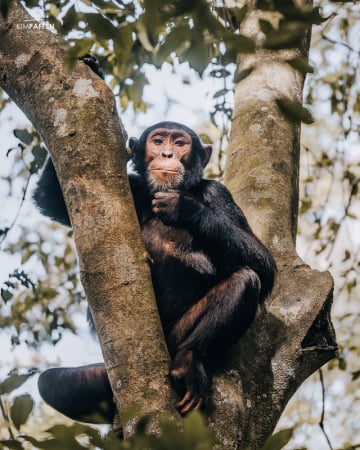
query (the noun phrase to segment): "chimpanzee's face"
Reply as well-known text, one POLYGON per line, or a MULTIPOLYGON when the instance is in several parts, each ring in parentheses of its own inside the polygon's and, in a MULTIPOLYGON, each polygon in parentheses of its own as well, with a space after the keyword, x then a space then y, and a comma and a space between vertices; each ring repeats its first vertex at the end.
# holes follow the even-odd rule
POLYGON ((174 129, 158 128, 151 131, 146 139, 145 156, 144 161, 147 167, 147 180, 149 184, 153 189, 158 190, 177 189, 182 182, 184 178, 185 169, 184 165, 190 158, 192 147, 192 138, 186 131, 179 129, 174 129))

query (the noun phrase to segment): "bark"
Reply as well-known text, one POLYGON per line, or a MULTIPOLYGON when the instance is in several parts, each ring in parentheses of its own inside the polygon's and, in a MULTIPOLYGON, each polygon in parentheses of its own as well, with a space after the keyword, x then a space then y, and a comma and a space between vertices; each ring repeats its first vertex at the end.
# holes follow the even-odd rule
MULTIPOLYGON (((158 412, 172 409, 174 399, 166 378, 168 357, 152 292, 146 254, 132 205, 125 170, 125 147, 123 131, 117 117, 113 97, 102 81, 80 62, 70 74, 64 71, 62 63, 66 46, 56 37, 43 29, 32 33, 17 30, 15 25, 28 16, 20 6, 13 5, 7 20, 0 19, 0 82, 2 87, 27 115, 42 136, 53 158, 62 186, 73 225, 83 282, 102 345, 104 357, 120 412, 135 404, 140 406, 142 412, 158 412)), ((295 245, 298 199, 299 125, 287 120, 277 107, 275 99, 283 95, 301 100, 303 77, 284 61, 307 50, 308 35, 301 50, 276 52, 261 50, 261 44, 255 54, 239 58, 239 71, 252 67, 252 73, 237 84, 233 125, 225 181, 247 216, 255 232, 270 248, 276 258, 279 271, 273 295, 261 308, 254 323, 236 347, 231 350, 223 366, 215 376, 209 423, 217 432, 222 448, 235 449, 258 448, 272 432, 287 402, 304 379, 336 354, 336 342, 329 315, 332 298, 333 283, 330 275, 311 270, 296 254, 295 245)), ((242 32, 257 36, 256 15, 250 5, 249 15, 242 25, 242 32)), ((130 427, 125 429, 125 435, 132 434, 130 427)))
MULTIPOLYGON (((79 259, 82 280, 102 347, 103 354, 119 410, 124 413, 130 406, 138 405, 139 413, 158 413, 171 408, 175 400, 167 380, 168 356, 153 294, 146 252, 132 203, 126 172, 126 153, 124 133, 116 111, 113 95, 102 80, 80 61, 69 74, 64 69, 63 64, 66 45, 48 30, 24 30, 17 26, 32 17, 18 4, 14 3, 7 18, 0 17, 0 82, 2 87, 26 115, 41 135, 50 153, 56 168, 70 215, 79 259)), ((131 424, 124 429, 125 436, 133 433, 131 424)))

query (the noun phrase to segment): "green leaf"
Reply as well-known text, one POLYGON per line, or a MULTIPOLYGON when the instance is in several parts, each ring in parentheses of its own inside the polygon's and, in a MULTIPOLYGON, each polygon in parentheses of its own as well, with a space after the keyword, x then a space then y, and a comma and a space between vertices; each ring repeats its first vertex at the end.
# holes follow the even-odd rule
POLYGON ((61 440, 55 439, 47 439, 42 441, 34 438, 30 436, 21 436, 29 442, 33 444, 36 449, 49 450, 54 450, 67 449, 76 450, 83 449, 86 447, 81 446, 75 439, 69 440, 65 438, 61 440))
POLYGON ((199 411, 195 410, 187 415, 184 420, 184 436, 188 445, 187 448, 196 448, 211 449, 217 443, 214 432, 206 426, 205 421, 203 417, 199 411))
POLYGON ((312 208, 313 204, 312 202, 312 198, 308 196, 307 196, 303 198, 302 197, 299 209, 299 214, 301 215, 305 213, 312 208))
POLYGON ((338 365, 340 370, 345 371, 346 371, 347 367, 347 362, 345 358, 339 357, 338 360, 338 365))
POLYGON ((67 70, 71 70, 74 66, 77 60, 78 59, 86 55, 90 50, 90 49, 94 43, 93 39, 89 38, 85 38, 78 41, 76 41, 75 45, 70 48, 67 52, 65 56, 64 65, 67 70))
POLYGON ((13 295, 9 290, 5 289, 2 288, 1 291, 1 296, 5 303, 10 300, 13 296, 13 295))
POLYGON ((172 52, 175 52, 182 47, 188 42, 187 36, 189 36, 190 30, 187 25, 180 25, 170 32, 165 38, 164 42, 160 46, 157 51, 155 56, 156 64, 160 66, 172 52))
POLYGON ((214 100, 215 99, 218 98, 228 93, 228 90, 226 89, 222 89, 218 91, 213 95, 214 100))
POLYGON ((191 44, 190 48, 184 52, 183 56, 183 60, 187 60, 192 68, 201 74, 202 74, 210 62, 209 51, 209 46, 201 40, 194 40, 191 44))
POLYGON ((31 173, 37 173, 43 166, 47 157, 47 152, 45 148, 43 146, 39 145, 35 145, 33 148, 31 153, 33 154, 34 159, 31 163, 30 170, 31 173))
POLYGON ((230 34, 229 36, 228 36, 224 39, 226 44, 229 48, 230 49, 235 50, 236 53, 250 53, 254 52, 255 48, 255 44, 253 40, 251 38, 241 35, 230 34))
POLYGON ((314 120, 309 110, 303 107, 299 101, 295 100, 291 100, 288 98, 280 98, 275 100, 280 109, 288 119, 294 122, 300 121, 307 124, 310 124, 314 122, 314 120))
POLYGON ((234 83, 238 83, 244 79, 251 74, 254 69, 255 68, 251 67, 246 69, 245 69, 239 72, 236 72, 234 78, 234 83))
POLYGON ((112 23, 100 14, 98 13, 92 14, 94 13, 87 13, 82 15, 83 20, 87 22, 89 30, 93 32, 98 38, 110 39, 114 39, 117 35, 117 30, 112 23))
POLYGON ((93 3, 98 7, 102 9, 114 8, 115 10, 115 5, 107 0, 92 0, 91 4, 92 3, 93 3))
POLYGON ((281 449, 289 442, 293 435, 293 429, 290 428, 288 429, 281 430, 268 438, 266 442, 261 449, 262 450, 279 450, 281 449))
POLYGON ((130 406, 123 412, 122 416, 122 420, 124 424, 126 424, 136 416, 138 416, 140 409, 138 406, 130 406))
POLYGON ((291 48, 299 46, 301 39, 305 32, 308 28, 308 24, 304 22, 300 21, 289 21, 281 20, 280 24, 278 29, 268 33, 265 41, 264 46, 268 48, 275 49, 291 48))
POLYGON ((29 132, 28 130, 24 129, 15 129, 13 132, 16 138, 17 138, 23 143, 26 145, 30 145, 35 137, 37 136, 37 133, 34 131, 29 132))
POLYGON ((293 19, 297 20, 302 21, 310 25, 315 24, 319 25, 320 24, 327 20, 320 13, 320 8, 316 6, 312 8, 301 8, 297 7, 296 2, 292 1, 277 0, 273 0, 275 10, 281 12, 284 16, 286 20, 293 19))
POLYGON ((306 73, 312 73, 314 72, 313 68, 309 63, 307 59, 308 58, 299 58, 301 57, 290 60, 288 60, 287 63, 300 72, 304 75, 306 75, 306 73))
POLYGON ((20 375, 16 372, 12 372, 9 377, 5 379, 1 384, 0 382, 0 394, 7 394, 15 390, 23 384, 29 377, 33 376, 36 372, 37 371, 31 370, 29 373, 20 375))
POLYGON ((21 436, 25 439, 33 444, 37 448, 47 450, 58 450, 63 449, 80 450, 87 449, 90 447, 81 445, 77 440, 76 437, 82 434, 88 434, 89 427, 85 425, 76 423, 71 426, 60 425, 56 425, 46 431, 53 437, 53 438, 42 441, 37 440, 32 437, 28 436, 21 436))
POLYGON ((26 422, 33 408, 34 403, 32 397, 27 394, 15 398, 14 402, 10 410, 10 416, 16 428, 19 430, 21 426, 26 422))
POLYGON ((118 65, 125 64, 128 60, 130 56, 133 56, 133 24, 129 24, 126 26, 121 27, 118 31, 117 36, 114 40, 114 50, 116 57, 118 65))
POLYGON ((270 33, 275 31, 271 23, 270 22, 265 20, 259 19, 259 25, 262 32, 266 35, 270 33))
POLYGON ((70 31, 75 28, 78 24, 80 19, 80 14, 77 13, 75 9, 75 8, 74 4, 67 12, 64 17, 63 19, 63 23, 62 25, 64 33, 66 33, 70 31))
POLYGON ((0 444, 2 444, 3 446, 0 445, 0 449, 1 448, 5 447, 13 450, 23 450, 24 448, 20 442, 15 440, 11 440, 13 439, 9 440, 0 440, 0 444))
POLYGON ((23 264, 28 261, 31 257, 32 256, 36 253, 34 250, 27 249, 23 252, 21 260, 21 264, 23 264))

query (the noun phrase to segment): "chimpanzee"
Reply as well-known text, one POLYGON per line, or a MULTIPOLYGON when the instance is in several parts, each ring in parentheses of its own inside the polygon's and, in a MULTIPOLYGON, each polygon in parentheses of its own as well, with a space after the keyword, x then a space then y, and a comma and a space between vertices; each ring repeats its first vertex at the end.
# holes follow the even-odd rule
MULTIPOLYGON (((176 405, 182 415, 200 406, 209 393, 211 382, 210 368, 215 359, 239 339, 252 323, 258 306, 269 294, 273 286, 276 267, 271 254, 252 232, 242 211, 235 203, 229 191, 219 182, 202 178, 204 168, 210 158, 211 146, 202 145, 196 133, 182 124, 173 122, 160 122, 146 129, 138 139, 130 138, 129 145, 136 174, 128 175, 137 214, 146 246, 151 258, 152 279, 160 316, 171 358, 170 377, 181 399, 176 405)), ((66 415, 78 420, 95 422, 96 414, 109 423, 115 415, 112 394, 104 364, 95 364, 76 368, 54 368, 46 371, 39 377, 39 390, 45 401, 66 415)), ((34 194, 34 199, 43 213, 64 224, 70 224, 63 198, 52 162, 49 157, 34 194)))

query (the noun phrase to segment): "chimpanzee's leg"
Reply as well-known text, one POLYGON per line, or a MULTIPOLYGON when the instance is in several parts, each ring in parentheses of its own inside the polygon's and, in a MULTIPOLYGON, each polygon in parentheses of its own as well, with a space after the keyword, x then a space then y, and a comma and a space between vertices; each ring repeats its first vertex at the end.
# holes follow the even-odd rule
POLYGON ((40 393, 45 402, 63 414, 75 420, 91 423, 113 423, 114 415, 116 411, 112 392, 104 364, 99 363, 75 368, 51 368, 42 373, 39 378, 38 383, 40 393))
POLYGON ((184 398, 176 405, 182 414, 200 406, 204 398, 208 394, 210 386, 210 380, 205 364, 213 354, 227 348, 243 335, 254 319, 257 308, 261 286, 258 274, 246 266, 239 270, 209 290, 206 295, 190 308, 175 325, 170 334, 169 338, 170 350, 173 354, 173 361, 170 367, 170 375, 175 387, 184 398))

